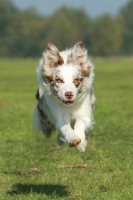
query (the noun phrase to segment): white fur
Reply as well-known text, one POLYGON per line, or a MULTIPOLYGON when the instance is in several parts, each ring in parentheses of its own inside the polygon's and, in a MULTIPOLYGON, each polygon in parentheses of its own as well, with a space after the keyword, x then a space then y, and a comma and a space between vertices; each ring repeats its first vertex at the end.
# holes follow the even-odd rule
MULTIPOLYGON (((39 66, 37 70, 37 74, 39 86, 39 98, 41 102, 41 108, 46 115, 49 121, 54 124, 56 129, 59 133, 58 138, 58 143, 66 142, 69 144, 74 144, 72 142, 82 140, 76 146, 79 151, 84 152, 87 144, 86 137, 92 127, 93 121, 93 105, 95 101, 95 97, 93 92, 93 88, 92 86, 94 75, 93 71, 94 67, 88 58, 86 49, 82 45, 80 42, 73 47, 75 48, 68 50, 59 53, 64 62, 62 64, 55 67, 50 63, 51 59, 54 64, 54 58, 57 63, 58 49, 54 45, 50 44, 44 53, 44 57, 40 61, 39 66), (82 77, 83 81, 81 80, 80 84, 77 88, 73 82, 75 79, 75 77, 82 77), (53 81, 50 82, 46 81, 46 75, 48 76, 52 75, 53 81), (88 70, 89 66, 89 75, 83 74, 81 69, 83 66, 84 70, 88 70), (72 92, 73 95, 71 99, 67 99, 66 94, 68 92, 72 92), (55 83, 56 77, 60 77, 63 83, 55 83), (67 62, 71 53, 72 55, 72 59, 70 63, 67 62), (82 59, 80 62, 78 58, 82 59), (81 58, 83 54, 83 59, 81 58), (53 93, 56 92, 56 94, 53 93)), ((42 131, 42 125, 40 121, 40 114, 36 106, 34 114, 34 124, 37 132, 42 131)))

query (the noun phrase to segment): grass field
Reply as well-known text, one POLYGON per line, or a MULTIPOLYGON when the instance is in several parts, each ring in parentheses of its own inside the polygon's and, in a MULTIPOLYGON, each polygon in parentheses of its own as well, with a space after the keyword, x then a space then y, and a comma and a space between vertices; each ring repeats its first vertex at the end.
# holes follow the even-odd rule
POLYGON ((56 142, 56 132, 51 139, 47 139, 41 134, 35 134, 32 125, 32 115, 35 103, 34 95, 37 88, 35 69, 38 62, 37 60, 0 60, 0 200, 45 200, 50 199, 69 200, 133 200, 133 60, 93 60, 95 67, 95 74, 96 72, 94 87, 97 100, 95 106, 94 114, 96 123, 88 139, 88 146, 85 153, 80 153, 74 148, 70 148, 66 145, 58 146, 56 142), (60 164, 81 164, 83 163, 87 164, 87 168, 67 168, 61 169, 56 167, 60 164))

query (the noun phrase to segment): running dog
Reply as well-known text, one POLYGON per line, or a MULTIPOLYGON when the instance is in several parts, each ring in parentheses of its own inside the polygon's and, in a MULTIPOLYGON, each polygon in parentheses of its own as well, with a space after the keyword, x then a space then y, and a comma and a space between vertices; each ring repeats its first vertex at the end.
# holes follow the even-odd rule
POLYGON ((53 131, 57 130, 58 132, 57 140, 60 145, 66 142, 71 146, 76 146, 80 152, 84 152, 87 144, 87 140, 86 139, 89 132, 92 128, 93 120, 93 107, 95 100, 95 98, 92 84, 94 79, 94 73, 93 71, 94 67, 87 55, 87 51, 82 42, 78 42, 72 49, 70 49, 60 52, 57 47, 50 43, 47 46, 40 61, 39 66, 37 69, 37 74, 39 86, 36 95, 37 103, 36 107, 34 111, 34 124, 37 132, 42 131, 48 139, 52 134, 53 131))

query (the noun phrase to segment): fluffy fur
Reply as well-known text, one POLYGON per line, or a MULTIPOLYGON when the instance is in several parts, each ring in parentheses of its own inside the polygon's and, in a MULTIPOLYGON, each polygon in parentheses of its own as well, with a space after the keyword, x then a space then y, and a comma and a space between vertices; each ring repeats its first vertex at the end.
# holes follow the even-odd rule
POLYGON ((50 137, 53 131, 58 130, 58 135, 57 139, 59 144, 63 144, 63 142, 67 142, 71 146, 76 146, 79 151, 84 152, 86 147, 87 143, 86 139, 88 134, 92 127, 93 121, 93 105, 95 101, 95 98, 92 85, 94 77, 93 68, 94 68, 88 57, 87 52, 82 42, 79 42, 71 49, 60 52, 53 44, 49 43, 46 48, 43 54, 43 57, 40 62, 37 72, 39 87, 36 94, 37 104, 34 113, 34 124, 37 132, 42 131, 46 137, 50 137))

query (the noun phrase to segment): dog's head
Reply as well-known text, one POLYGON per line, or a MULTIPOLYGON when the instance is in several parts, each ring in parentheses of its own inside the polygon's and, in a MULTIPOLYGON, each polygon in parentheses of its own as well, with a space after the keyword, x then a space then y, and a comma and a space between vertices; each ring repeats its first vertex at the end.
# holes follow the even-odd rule
POLYGON ((73 48, 73 49, 60 52, 58 50, 53 44, 49 43, 46 48, 45 52, 43 54, 43 62, 42 73, 46 84, 50 85, 51 92, 57 96, 64 104, 69 105, 73 104, 74 100, 76 99, 77 95, 83 91, 85 87, 85 81, 87 77, 88 79, 91 69, 91 64, 88 59, 87 52, 82 42, 78 42, 73 48))

